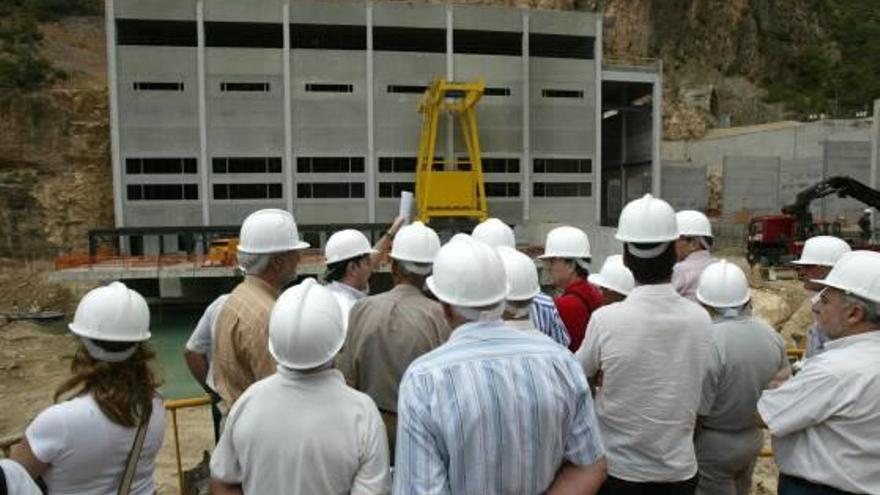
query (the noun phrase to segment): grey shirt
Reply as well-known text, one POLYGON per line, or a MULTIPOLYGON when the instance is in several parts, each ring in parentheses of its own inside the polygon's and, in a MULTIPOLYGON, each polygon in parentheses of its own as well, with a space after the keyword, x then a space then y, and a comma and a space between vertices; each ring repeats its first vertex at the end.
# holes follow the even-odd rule
POLYGON ((738 431, 755 427, 753 419, 756 412, 756 404, 764 388, 784 366, 788 366, 784 340, 774 329, 758 318, 740 315, 735 317, 717 317, 712 324, 714 352, 703 385, 700 415, 705 417, 702 425, 707 429, 738 431))

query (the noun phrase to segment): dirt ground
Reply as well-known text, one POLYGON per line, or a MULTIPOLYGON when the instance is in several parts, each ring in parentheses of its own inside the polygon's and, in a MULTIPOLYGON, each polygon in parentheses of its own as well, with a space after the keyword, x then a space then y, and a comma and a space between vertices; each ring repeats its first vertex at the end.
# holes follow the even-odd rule
MULTIPOLYGON (((51 404, 53 392, 68 374, 69 363, 75 348, 75 341, 69 334, 47 332, 31 322, 7 322, 0 318, 0 403, 6 404, 0 411, 0 441, 18 436, 38 412, 51 404)), ((45 277, 45 265, 15 266, 0 261, 0 313, 27 310, 35 311, 57 309, 71 313, 76 299, 89 287, 62 287, 51 284, 45 277)), ((807 295, 797 281, 766 282, 752 275, 755 303, 755 313, 771 322, 777 328, 782 328, 807 295)), ((213 440, 210 414, 207 407, 179 410, 177 419, 180 435, 182 464, 185 470, 195 467, 203 459, 203 452, 212 448, 213 440)), ((155 477, 159 494, 176 494, 178 485, 172 421, 169 412, 164 443, 159 455, 155 477)), ((776 493, 776 468, 772 458, 761 458, 755 470, 753 494, 764 495, 776 493)), ((722 257, 744 264, 736 253, 722 253, 722 257)))

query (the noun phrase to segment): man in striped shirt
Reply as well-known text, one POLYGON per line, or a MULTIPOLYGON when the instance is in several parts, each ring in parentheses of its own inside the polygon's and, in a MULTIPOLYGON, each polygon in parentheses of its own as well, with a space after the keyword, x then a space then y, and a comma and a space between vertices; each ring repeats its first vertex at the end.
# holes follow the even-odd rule
POLYGON ((439 251, 427 285, 443 305, 444 313, 454 331, 448 342, 413 362, 404 375, 399 392, 395 477, 393 493, 400 495, 435 493, 491 495, 505 493, 530 494, 574 491, 594 495, 605 478, 606 462, 586 378, 571 354, 541 334, 514 330, 500 320, 507 291, 506 275, 502 262, 491 248, 464 235, 458 235, 439 251))
POLYGON ((534 328, 547 335, 552 339, 565 348, 569 348, 571 341, 566 328, 560 317, 553 298, 546 294, 541 292, 532 299, 532 304, 529 311, 529 319, 534 328))

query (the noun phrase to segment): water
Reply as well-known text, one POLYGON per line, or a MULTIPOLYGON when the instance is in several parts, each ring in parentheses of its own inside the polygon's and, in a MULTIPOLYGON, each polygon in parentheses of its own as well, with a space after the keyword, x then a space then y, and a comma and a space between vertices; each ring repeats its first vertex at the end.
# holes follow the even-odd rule
POLYGON ((201 315, 203 308, 180 307, 165 308, 151 307, 151 344, 157 354, 157 370, 163 379, 161 391, 165 399, 178 399, 198 397, 203 396, 205 393, 189 372, 183 357, 185 345, 201 315))

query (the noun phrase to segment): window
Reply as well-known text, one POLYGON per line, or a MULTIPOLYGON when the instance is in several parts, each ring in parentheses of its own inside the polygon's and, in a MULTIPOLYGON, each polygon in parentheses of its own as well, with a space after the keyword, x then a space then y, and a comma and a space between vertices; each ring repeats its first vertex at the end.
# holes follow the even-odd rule
POLYGON ((572 90, 550 89, 542 89, 542 97, 547 98, 583 98, 585 93, 581 90, 572 90))
POLYGON ((511 92, 509 88, 495 87, 486 87, 484 90, 484 96, 510 96, 511 92))
POLYGON ((423 94, 427 90, 427 86, 415 85, 387 85, 387 93, 412 94, 423 94))
POLYGON ((511 197, 515 198, 520 196, 520 183, 516 182, 487 182, 484 184, 486 197, 511 197))
POLYGON ((365 187, 364 183, 353 183, 343 182, 341 183, 297 183, 297 197, 305 199, 340 198, 365 198, 365 187))
POLYGON ((520 162, 518 158, 482 158, 482 169, 484 173, 520 173, 520 162))
POLYGON ((533 186, 533 197, 592 197, 592 182, 561 182, 557 183, 553 182, 536 182, 532 184, 533 186))
POLYGON ((379 198, 400 198, 402 191, 414 191, 415 182, 379 182, 379 198))
POLYGON ((366 26, 352 25, 292 24, 290 28, 291 34, 291 48, 298 49, 325 49, 348 50, 366 50, 366 26))
POLYGON ((378 26, 373 28, 373 48, 378 51, 418 52, 431 53, 446 53, 446 30, 442 28, 383 27, 378 26))
POLYGON ((310 92, 320 92, 343 93, 353 93, 353 84, 329 84, 309 83, 305 83, 305 91, 310 92))
POLYGON ((455 29, 453 36, 453 53, 513 56, 522 56, 522 33, 516 32, 472 30, 465 30, 455 29))
POLYGON ((214 174, 226 174, 281 173, 282 169, 280 157, 216 157, 212 159, 212 170, 214 174))
POLYGON ((213 195, 215 200, 257 199, 277 199, 282 198, 282 183, 222 183, 220 184, 213 184, 213 195))
POLYGON ((220 87, 221 91, 226 92, 270 92, 270 84, 266 82, 221 82, 220 87))
POLYGON ((147 174, 197 174, 196 158, 126 158, 126 173, 130 175, 147 174))
POLYGON ((365 161, 363 157, 297 157, 297 173, 363 173, 365 168, 364 163, 365 161))
POLYGON ((592 173, 592 160, 588 158, 578 159, 556 159, 536 158, 533 162, 533 173, 570 174, 587 174, 592 173))
POLYGON ((416 171, 417 159, 416 157, 379 157, 379 173, 412 173, 416 171))
POLYGON ((133 90, 138 91, 176 91, 180 92, 184 91, 184 82, 133 82, 133 90))
POLYGON ((255 48, 283 48, 283 28, 281 23, 215 22, 204 22, 205 36, 205 46, 210 47, 232 47, 255 48))
POLYGON ((551 34, 529 33, 529 56, 538 57, 561 58, 570 59, 593 59, 595 38, 591 36, 578 36, 551 34))
POLYGON ((127 200, 198 200, 198 184, 131 184, 127 186, 127 200))
POLYGON ((197 47, 197 25, 195 21, 144 20, 128 19, 116 19, 116 41, 118 45, 139 45, 197 47))

